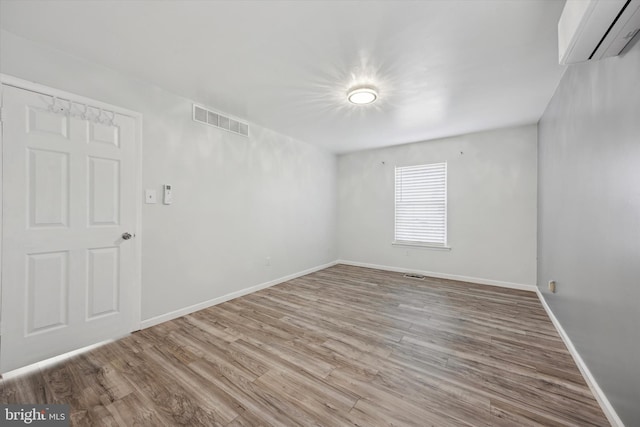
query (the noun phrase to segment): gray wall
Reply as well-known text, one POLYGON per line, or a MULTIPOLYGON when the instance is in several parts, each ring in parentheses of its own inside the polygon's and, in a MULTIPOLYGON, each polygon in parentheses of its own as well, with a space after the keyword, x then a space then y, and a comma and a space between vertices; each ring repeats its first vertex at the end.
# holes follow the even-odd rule
POLYGON ((534 286, 536 274, 536 152, 537 132, 535 124, 358 152, 338 156, 338 245, 340 259, 355 262, 415 271, 423 271, 430 275, 512 286, 534 286), (448 209, 447 227, 449 251, 391 245, 394 238, 394 167, 447 161, 448 209))
POLYGON ((137 111, 143 114, 143 145, 142 176, 143 188, 160 189, 163 183, 173 184, 175 202, 169 206, 158 204, 142 206, 142 320, 146 320, 327 263, 335 260, 336 202, 336 157, 329 152, 255 125, 251 125, 251 137, 247 139, 191 120, 192 101, 140 80, 2 31, 0 35, 1 72, 137 111))
POLYGON ((538 179, 538 285, 548 303, 620 417, 627 426, 640 426, 640 42, 625 54, 602 61, 569 66, 539 124, 538 179), (557 280, 557 294, 550 294, 547 289, 548 280, 557 280))

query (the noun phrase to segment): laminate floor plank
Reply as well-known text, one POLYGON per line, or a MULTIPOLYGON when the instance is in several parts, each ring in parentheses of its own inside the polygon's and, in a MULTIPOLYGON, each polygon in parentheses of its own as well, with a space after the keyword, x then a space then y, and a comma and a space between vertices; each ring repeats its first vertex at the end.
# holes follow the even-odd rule
POLYGON ((251 427, 310 426, 609 426, 607 421, 535 293, 427 277, 422 280, 407 278, 399 273, 342 265, 337 265, 146 329, 54 365, 37 368, 29 373, 0 380, 0 403, 69 403, 72 426, 210 426, 251 427))

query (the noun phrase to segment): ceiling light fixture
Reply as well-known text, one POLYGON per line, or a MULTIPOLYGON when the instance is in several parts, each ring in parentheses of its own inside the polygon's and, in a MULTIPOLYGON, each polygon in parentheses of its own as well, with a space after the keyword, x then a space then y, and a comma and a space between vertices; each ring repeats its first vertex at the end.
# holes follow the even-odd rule
POLYGON ((370 104, 374 102, 378 97, 378 93, 376 88, 372 86, 357 86, 351 88, 347 93, 347 98, 351 103, 359 105, 370 104))

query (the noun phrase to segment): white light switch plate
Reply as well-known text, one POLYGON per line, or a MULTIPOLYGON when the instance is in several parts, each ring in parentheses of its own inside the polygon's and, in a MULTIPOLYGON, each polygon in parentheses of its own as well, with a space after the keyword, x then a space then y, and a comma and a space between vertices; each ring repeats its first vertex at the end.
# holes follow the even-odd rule
POLYGON ((157 194, 156 190, 151 189, 147 189, 146 191, 145 189, 145 203, 148 204, 153 204, 157 203, 157 194))

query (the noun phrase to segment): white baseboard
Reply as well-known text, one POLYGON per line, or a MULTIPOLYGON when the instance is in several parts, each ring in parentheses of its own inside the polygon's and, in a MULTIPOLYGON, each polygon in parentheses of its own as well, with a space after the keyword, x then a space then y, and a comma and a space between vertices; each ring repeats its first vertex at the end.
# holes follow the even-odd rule
POLYGON ((52 366, 56 365, 73 357, 90 351, 113 342, 122 337, 116 337, 111 339, 110 339, 75 350, 70 351, 35 363, 6 372, 1 375, 2 379, 6 380, 21 376, 37 373, 52 366))
POLYGON ((419 274, 430 277, 445 279, 488 285, 521 290, 536 292, 537 288, 535 285, 529 285, 495 280, 442 273, 405 268, 366 263, 346 260, 338 260, 336 264, 342 264, 361 267, 404 273, 410 273, 419 274))
POLYGON ((536 292, 541 303, 559 334, 574 360, 586 382, 599 404, 611 425, 615 427, 624 427, 624 424, 607 398, 603 391, 599 386, 589 369, 573 344, 571 340, 554 314, 551 310, 544 297, 536 286, 536 292))
POLYGON ((314 267, 276 279, 253 286, 202 302, 157 316, 141 321, 141 329, 147 328, 197 311, 198 311, 233 299, 245 295, 300 277, 335 265, 338 262, 334 261, 326 264, 314 267))

